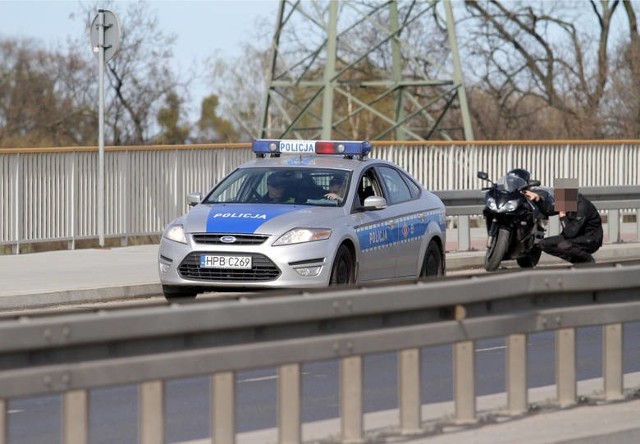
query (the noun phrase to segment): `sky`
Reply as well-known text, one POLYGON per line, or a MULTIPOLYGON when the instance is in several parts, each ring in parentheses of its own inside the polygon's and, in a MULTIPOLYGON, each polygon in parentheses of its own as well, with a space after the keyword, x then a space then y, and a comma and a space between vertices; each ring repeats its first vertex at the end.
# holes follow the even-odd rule
MULTIPOLYGON (((174 34, 177 38, 174 48, 174 57, 181 66, 189 66, 194 61, 204 63, 207 58, 216 55, 231 57, 239 56, 242 42, 250 43, 257 20, 266 20, 275 29, 275 22, 279 1, 275 0, 146 0, 150 13, 155 13, 159 23, 159 27, 168 34, 174 34)), ((123 15, 130 0, 117 0, 106 7, 99 2, 80 0, 0 0, 0 37, 32 38, 41 41, 44 47, 65 49, 68 37, 75 38, 86 35, 86 51, 91 51, 89 36, 85 32, 83 20, 77 16, 83 11, 81 5, 98 5, 113 12, 118 17, 120 7, 123 15)), ((197 103, 205 93, 204 78, 192 92, 197 103)))

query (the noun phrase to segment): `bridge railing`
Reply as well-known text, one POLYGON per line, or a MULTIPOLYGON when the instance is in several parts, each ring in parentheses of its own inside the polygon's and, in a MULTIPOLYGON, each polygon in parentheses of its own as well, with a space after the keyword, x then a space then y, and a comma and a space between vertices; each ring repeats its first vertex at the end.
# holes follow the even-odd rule
MULTIPOLYGON (((139 384, 139 443, 163 443, 166 429, 165 384, 171 379, 210 375, 212 389, 210 431, 215 444, 235 443, 236 373, 257 368, 277 368, 277 439, 282 443, 302 442, 302 364, 338 359, 340 371, 340 441, 362 443, 368 431, 364 426, 363 383, 364 357, 379 353, 397 352, 398 421, 393 428, 399 434, 423 433, 421 353, 424 347, 450 345, 453 352, 454 424, 478 423, 476 380, 475 341, 490 338, 505 338, 505 390, 508 415, 523 415, 529 410, 528 363, 528 334, 555 331, 556 396, 550 403, 561 408, 575 405, 579 399, 602 402, 631 398, 638 388, 624 386, 623 360, 636 360, 637 356, 626 356, 622 338, 629 323, 640 320, 640 265, 623 263, 616 267, 587 267, 564 270, 541 270, 479 276, 472 279, 421 281, 400 285, 315 292, 273 294, 253 299, 139 307, 91 312, 28 316, 0 320, 0 441, 4 442, 11 419, 7 407, 10 400, 20 397, 60 395, 62 399, 61 416, 64 443, 89 443, 91 389, 139 384), (602 325, 602 394, 578 393, 576 328, 602 325)), ((451 418, 438 418, 450 424, 451 418)))
MULTIPOLYGON (((390 160, 404 167, 430 190, 479 190, 484 184, 475 177, 478 170, 486 171, 491 177, 497 177, 512 167, 526 166, 544 185, 551 185, 556 177, 572 177, 578 179, 580 187, 608 187, 637 186, 640 182, 640 141, 573 141, 569 142, 486 142, 460 143, 374 142, 371 157, 390 160)), ((63 242, 72 250, 78 241, 98 239, 97 147, 76 148, 16 149, 0 149, 0 244, 19 254, 23 245, 45 242, 63 242)), ((104 237, 119 240, 121 245, 126 245, 130 237, 157 236, 171 220, 188 210, 185 194, 196 191, 205 192, 239 164, 254 157, 247 144, 129 147, 105 147, 105 180, 104 237)))

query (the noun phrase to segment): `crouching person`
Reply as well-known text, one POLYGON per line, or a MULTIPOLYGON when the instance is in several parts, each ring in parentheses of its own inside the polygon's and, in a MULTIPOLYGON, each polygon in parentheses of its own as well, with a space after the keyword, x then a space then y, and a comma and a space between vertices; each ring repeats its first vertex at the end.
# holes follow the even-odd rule
POLYGON ((548 254, 559 257, 571 263, 591 263, 596 262, 592 255, 602 246, 603 234, 601 217, 592 202, 579 192, 577 186, 577 179, 557 179, 555 185, 555 208, 559 216, 562 229, 560 234, 542 239, 538 244, 542 251, 548 254))

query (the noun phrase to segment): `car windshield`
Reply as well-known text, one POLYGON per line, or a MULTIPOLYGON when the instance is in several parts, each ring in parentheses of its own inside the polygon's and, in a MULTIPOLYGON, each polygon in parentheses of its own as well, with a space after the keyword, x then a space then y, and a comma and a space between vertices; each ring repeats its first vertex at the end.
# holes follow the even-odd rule
POLYGON ((498 191, 513 192, 528 184, 523 179, 517 176, 513 175, 505 175, 496 182, 497 187, 498 191))
POLYGON ((236 170, 218 184, 204 200, 204 204, 225 203, 259 203, 282 204, 301 204, 319 206, 340 206, 344 205, 351 175, 350 171, 322 168, 244 168, 236 170))

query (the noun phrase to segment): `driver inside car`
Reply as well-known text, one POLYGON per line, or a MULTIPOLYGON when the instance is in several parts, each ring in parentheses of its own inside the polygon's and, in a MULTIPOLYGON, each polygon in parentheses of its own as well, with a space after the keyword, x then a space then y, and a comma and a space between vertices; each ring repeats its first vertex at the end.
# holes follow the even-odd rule
POLYGON ((267 193, 262 197, 262 202, 271 203, 293 203, 294 199, 290 194, 287 186, 288 182, 283 172, 272 172, 267 179, 267 193))

